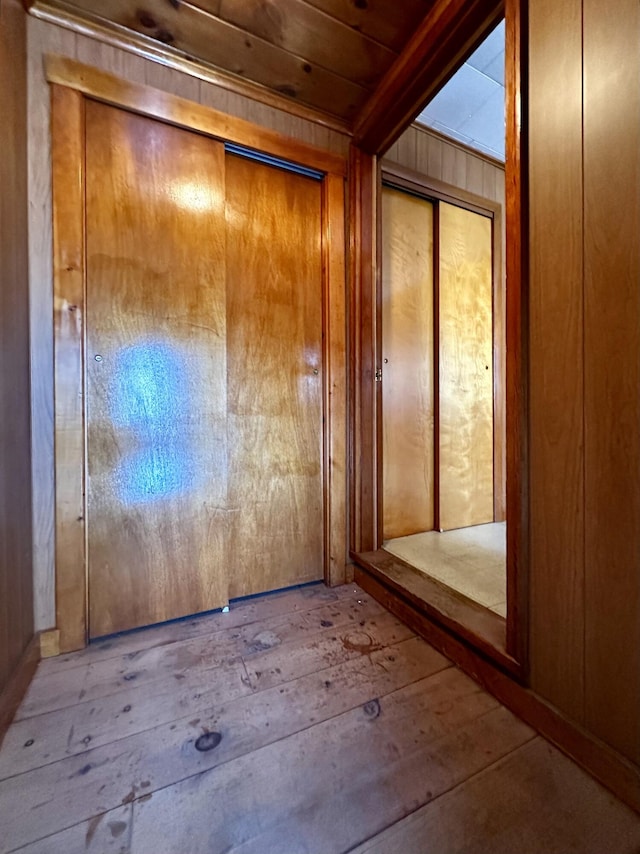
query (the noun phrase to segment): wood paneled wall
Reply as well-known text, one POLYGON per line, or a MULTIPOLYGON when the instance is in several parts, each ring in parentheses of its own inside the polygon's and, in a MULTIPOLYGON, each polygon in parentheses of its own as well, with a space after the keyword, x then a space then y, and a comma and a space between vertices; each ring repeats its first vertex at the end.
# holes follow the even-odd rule
POLYGON ((149 85, 277 131, 285 135, 340 154, 347 154, 349 140, 345 135, 220 88, 215 85, 38 19, 28 18, 29 98, 29 242, 32 354, 33 458, 34 481, 39 485, 34 497, 34 563, 36 628, 43 629, 55 624, 53 435, 52 246, 51 228, 50 101, 49 87, 44 76, 43 59, 46 54, 56 54, 72 58, 132 81, 149 85))
POLYGON ((640 762, 640 371, 640 56, 638 49, 640 9, 636 0, 618 0, 610 5, 591 0, 532 0, 529 4, 530 270, 530 650, 532 687, 592 733, 635 762, 640 762))
POLYGON ((31 471, 30 448, 28 271, 27 236, 27 135, 26 16, 19 0, 3 0, 0 22, 0 158, 0 481, 0 693, 5 686, 33 635, 33 609, 31 523, 31 471))
POLYGON ((504 204, 505 192, 504 166, 451 141, 438 134, 418 125, 411 125, 385 154, 384 159, 397 163, 416 172, 493 201, 504 204))

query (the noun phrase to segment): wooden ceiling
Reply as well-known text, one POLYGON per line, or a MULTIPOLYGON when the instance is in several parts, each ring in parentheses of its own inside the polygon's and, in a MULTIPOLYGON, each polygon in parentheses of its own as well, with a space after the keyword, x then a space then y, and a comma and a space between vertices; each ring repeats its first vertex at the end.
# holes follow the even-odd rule
POLYGON ((70 0, 47 0, 43 5, 88 21, 113 27, 163 46, 171 53, 262 86, 283 96, 287 100, 312 108, 350 127, 361 110, 434 5, 435 0, 70 0))

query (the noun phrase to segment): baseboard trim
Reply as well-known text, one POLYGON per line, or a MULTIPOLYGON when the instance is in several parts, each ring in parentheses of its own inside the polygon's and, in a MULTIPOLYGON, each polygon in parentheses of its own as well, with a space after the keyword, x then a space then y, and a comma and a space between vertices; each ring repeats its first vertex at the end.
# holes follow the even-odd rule
POLYGON ((355 566, 355 582, 448 658, 515 714, 563 752, 634 810, 640 814, 640 768, 569 719, 529 688, 522 685, 465 643, 432 621, 361 567, 355 566))
POLYGON ((0 694, 0 746, 31 681, 40 660, 40 633, 36 633, 27 646, 5 688, 0 694))

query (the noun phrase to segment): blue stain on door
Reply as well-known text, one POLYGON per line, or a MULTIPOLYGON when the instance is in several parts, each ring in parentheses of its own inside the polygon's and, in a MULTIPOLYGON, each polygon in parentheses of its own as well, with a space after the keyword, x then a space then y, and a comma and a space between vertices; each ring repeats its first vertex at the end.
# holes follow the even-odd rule
POLYGON ((185 493, 194 485, 195 469, 190 437, 185 434, 185 416, 189 411, 189 381, 187 360, 173 347, 162 341, 147 341, 132 345, 116 353, 109 397, 112 422, 121 431, 125 431, 127 450, 117 463, 114 473, 116 490, 120 500, 126 504, 154 501, 185 493))

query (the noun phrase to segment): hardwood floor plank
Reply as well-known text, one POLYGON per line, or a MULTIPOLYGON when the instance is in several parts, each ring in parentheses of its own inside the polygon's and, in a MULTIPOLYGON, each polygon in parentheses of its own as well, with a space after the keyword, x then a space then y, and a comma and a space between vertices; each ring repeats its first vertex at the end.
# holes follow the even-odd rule
POLYGON ((13 851, 23 854, 129 854, 132 823, 132 804, 127 804, 111 811, 97 816, 86 822, 80 823, 13 851))
POLYGON ((216 633, 157 647, 153 647, 88 664, 83 667, 50 675, 40 674, 32 683, 16 716, 18 720, 124 691, 134 683, 140 685, 164 678, 183 679, 190 675, 239 660, 243 657, 251 658, 273 647, 292 642, 297 644, 306 637, 325 633, 329 629, 365 621, 374 616, 384 617, 385 610, 369 596, 358 600, 339 601, 308 612, 278 616, 242 627, 235 631, 221 630, 216 633))
MULTIPOLYGON (((462 696, 467 696, 469 706, 482 710, 495 707, 497 703, 452 669, 448 661, 415 637, 398 645, 385 648, 251 696, 207 706, 203 704, 180 720, 122 739, 0 782, 0 815, 5 816, 4 834, 11 848, 69 824, 81 822, 206 770, 216 767, 334 717, 356 709, 358 718, 387 695, 419 681, 425 690, 427 679, 443 670, 453 674, 434 685, 442 708, 457 702, 459 715, 468 716, 462 696), (202 753, 195 746, 197 738, 213 731, 222 736, 216 748, 202 753)), ((457 719, 450 713, 448 726, 457 719)))
POLYGON ((208 616, 175 624, 116 639, 116 646, 69 658, 61 667, 35 676, 41 702, 57 679, 69 698, 78 697, 90 677, 96 696, 14 722, 0 753, 0 854, 275 854, 551 854, 640 853, 640 819, 432 648, 352 584, 329 596, 292 591, 243 603, 230 627, 222 614, 208 616))
POLYGON ((264 854, 282 852, 285 844, 287 854, 340 854, 371 834, 372 828, 384 828, 518 747, 532 737, 532 731, 503 708, 490 708, 492 700, 458 671, 451 669, 358 709, 215 769, 153 794, 149 800, 135 802, 131 854, 156 854, 157 850, 188 851, 192 854, 264 854), (455 679, 460 680, 458 691, 442 693, 440 684, 455 679))
POLYGON ((84 649, 55 657, 44 662, 39 673, 49 676, 62 670, 128 654, 153 647, 165 645, 244 626, 272 618, 320 608, 334 602, 349 600, 366 600, 367 594, 353 585, 345 585, 335 588, 328 588, 322 583, 232 602, 228 613, 216 612, 163 624, 139 631, 129 632, 95 641, 84 649))
POLYGON ((411 854, 511 854, 517 851, 526 854, 601 854, 606 851, 622 854, 636 854, 640 849, 640 821, 636 815, 555 748, 538 737, 436 800, 419 809, 374 838, 352 850, 351 854, 389 854, 396 851, 411 854))
MULTIPOLYGON (((0 780, 76 755, 84 753, 106 744, 183 718, 210 715, 211 709, 244 696, 278 686, 282 680, 282 669, 268 678, 255 677, 255 685, 251 685, 243 664, 239 663, 211 672, 204 686, 201 680, 188 677, 178 686, 173 679, 131 689, 124 695, 118 694, 17 722, 11 727, 0 755, 0 780)), ((391 647, 385 647, 374 654, 376 663, 386 649, 392 650, 393 670, 404 661, 408 673, 423 660, 437 663, 430 671, 451 665, 448 661, 416 638, 411 638, 391 647)), ((377 673, 361 666, 357 657, 343 665, 358 683, 366 671, 373 678, 377 673)), ((327 668, 320 671, 323 680, 332 680, 327 668)), ((413 680, 424 677, 427 672, 416 672, 413 680)), ((380 666, 391 669, 384 659, 380 666)), ((314 660, 316 648, 311 646, 314 660)))

